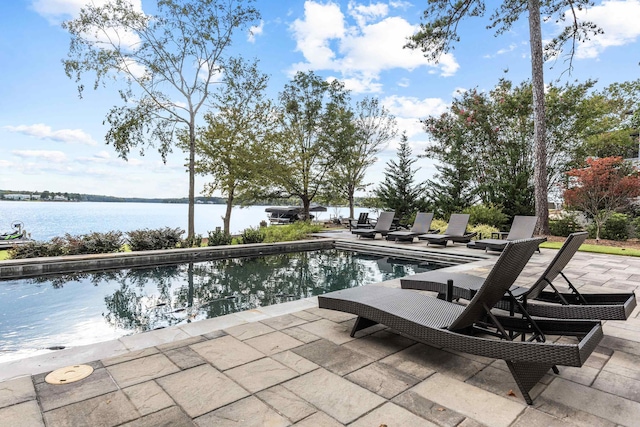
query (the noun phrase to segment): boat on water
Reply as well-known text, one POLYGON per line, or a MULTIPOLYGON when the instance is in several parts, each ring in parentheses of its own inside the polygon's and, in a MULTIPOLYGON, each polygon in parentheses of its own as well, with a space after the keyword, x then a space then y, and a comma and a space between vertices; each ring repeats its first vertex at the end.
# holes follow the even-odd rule
POLYGON ((9 249, 14 246, 24 244, 28 242, 33 241, 30 237, 29 233, 24 229, 24 224, 20 221, 15 221, 11 223, 11 231, 0 234, 0 249, 9 249))
MULTIPOLYGON (((268 213, 269 220, 271 224, 289 224, 298 221, 304 220, 304 213, 303 207, 299 206, 291 207, 281 206, 267 207, 264 211, 268 213)), ((309 212, 326 212, 328 208, 318 205, 312 205, 309 210, 309 212)), ((315 217, 310 214, 311 221, 315 217)))

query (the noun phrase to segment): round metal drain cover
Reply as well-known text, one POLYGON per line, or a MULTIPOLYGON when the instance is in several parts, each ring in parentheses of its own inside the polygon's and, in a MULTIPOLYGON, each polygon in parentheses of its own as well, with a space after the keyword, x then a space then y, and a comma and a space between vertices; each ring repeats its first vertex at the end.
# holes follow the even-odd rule
POLYGON ((93 368, 88 365, 74 365, 54 370, 45 377, 45 381, 50 384, 55 384, 55 385, 72 383, 83 379, 89 376, 93 372, 93 368))

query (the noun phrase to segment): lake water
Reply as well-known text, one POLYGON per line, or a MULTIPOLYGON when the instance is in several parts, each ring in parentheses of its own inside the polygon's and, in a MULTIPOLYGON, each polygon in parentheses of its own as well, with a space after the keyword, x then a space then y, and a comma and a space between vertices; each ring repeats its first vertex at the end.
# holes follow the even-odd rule
MULTIPOLYGON (((77 235, 96 232, 120 231, 124 232, 141 229, 155 229, 165 227, 187 229, 188 221, 188 204, 146 203, 65 202, 2 201, 0 203, 0 233, 10 231, 12 221, 22 221, 33 239, 42 241, 66 234, 77 235)), ((222 217, 225 212, 225 205, 197 204, 195 208, 195 232, 206 237, 208 232, 223 226, 222 217)), ((231 233, 238 233, 246 228, 259 226, 260 222, 268 218, 264 206, 253 206, 245 208, 234 208, 231 217, 231 233)), ((347 217, 349 213, 348 207, 341 208, 328 208, 327 212, 315 213, 316 219, 327 220, 335 216, 347 217)), ((367 209, 357 208, 355 215, 367 211, 367 209)))
POLYGON ((129 269, 4 281, 0 281, 0 363, 49 352, 49 348, 72 347, 95 343, 133 334, 318 295, 333 291, 409 275, 442 267, 437 264, 334 250, 287 253, 253 258, 237 258, 145 268, 129 269))

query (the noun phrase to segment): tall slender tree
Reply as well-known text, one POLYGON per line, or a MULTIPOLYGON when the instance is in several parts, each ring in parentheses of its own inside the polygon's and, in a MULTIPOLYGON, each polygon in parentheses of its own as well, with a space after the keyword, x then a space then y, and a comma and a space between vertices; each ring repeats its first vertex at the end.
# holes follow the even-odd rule
MULTIPOLYGON (((570 24, 544 48, 548 56, 558 55, 565 43, 572 42, 569 54, 569 69, 571 69, 576 42, 588 39, 591 35, 601 31, 592 23, 578 20, 577 11, 593 5, 593 0, 514 0, 503 0, 490 17, 490 23, 487 28, 495 28, 498 35, 509 31, 513 25, 524 13, 528 14, 531 56, 534 111, 535 165, 534 174, 535 204, 538 232, 548 233, 548 198, 546 128, 544 97, 544 79, 543 68, 545 52, 543 50, 540 19, 542 14, 547 18, 555 17, 557 21, 565 21, 570 15, 570 24)), ((423 14, 424 21, 417 32, 412 36, 406 46, 413 49, 421 49, 427 57, 436 60, 444 53, 452 49, 452 42, 459 42, 458 26, 465 17, 484 16, 487 3, 483 0, 428 0, 428 5, 423 14)))
POLYGON ((252 6, 253 0, 157 0, 156 13, 152 16, 134 8, 131 2, 126 0, 111 0, 103 5, 87 4, 77 18, 62 24, 72 37, 67 59, 63 61, 66 74, 77 82, 80 97, 84 89, 81 78, 86 74, 94 74, 94 89, 113 80, 125 83, 118 91, 124 105, 112 107, 104 120, 110 128, 105 138, 126 161, 132 147, 144 152, 146 148, 156 145, 164 161, 176 141, 176 131, 183 128, 188 136, 189 204, 188 213, 188 239, 194 237, 196 120, 211 94, 210 85, 214 83, 225 61, 225 52, 231 44, 234 32, 248 26, 259 18, 259 12, 252 6))
POLYGON ((258 71, 257 62, 249 63, 241 59, 231 59, 224 70, 223 83, 213 95, 213 110, 205 114, 206 127, 198 129, 196 171, 212 179, 205 187, 205 193, 211 196, 215 190, 220 191, 226 198, 226 211, 223 217, 224 233, 230 233, 231 208, 239 201, 244 203, 253 201, 262 188, 265 159, 271 156, 270 144, 266 143, 267 135, 274 130, 275 123, 273 106, 264 93, 268 83, 268 76, 258 71))
POLYGON ((364 180, 367 169, 377 161, 376 157, 397 134, 396 119, 385 107, 381 105, 378 99, 367 97, 357 103, 354 111, 352 135, 347 141, 347 146, 341 161, 336 164, 331 173, 332 178, 329 185, 337 189, 339 195, 347 200, 349 207, 350 217, 354 218, 354 199, 356 191, 363 191, 367 186, 364 180))
POLYGON ((401 223, 406 224, 410 216, 417 211, 425 208, 426 204, 424 196, 425 191, 423 182, 415 183, 415 174, 420 169, 411 167, 418 160, 412 157, 412 151, 405 132, 402 132, 401 139, 397 152, 397 160, 391 160, 388 162, 384 172, 385 178, 383 182, 377 187, 374 193, 381 203, 384 209, 393 210, 401 223))

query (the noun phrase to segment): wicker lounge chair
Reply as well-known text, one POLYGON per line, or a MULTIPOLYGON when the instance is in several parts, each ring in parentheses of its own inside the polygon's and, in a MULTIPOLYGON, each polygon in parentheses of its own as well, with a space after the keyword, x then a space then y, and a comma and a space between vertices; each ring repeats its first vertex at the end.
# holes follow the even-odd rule
POLYGON ((394 231, 387 234, 387 240, 404 241, 413 241, 414 238, 425 233, 436 232, 435 230, 430 230, 430 226, 433 219, 434 213, 428 213, 418 212, 415 218, 414 223, 411 229, 407 231, 394 231))
POLYGON ((352 234, 355 234, 359 237, 375 238, 376 234, 381 234, 384 238, 389 232, 394 218, 395 212, 382 212, 379 217, 375 225, 372 229, 358 229, 352 230, 352 234))
POLYGON ((351 220, 350 224, 350 228, 353 229, 363 229, 361 228, 368 229, 373 228, 373 225, 369 222, 368 217, 368 213, 366 212, 361 212, 357 220, 351 220))
POLYGON ((470 215, 468 214, 452 214, 444 234, 424 234, 417 236, 421 240, 427 240, 428 244, 433 244, 446 246, 449 240, 455 243, 467 243, 478 233, 467 233, 466 230, 470 215))
MULTIPOLYGON (((506 239, 498 239, 494 238, 477 240, 468 244, 468 246, 473 245, 474 248, 487 250, 502 251, 506 245, 508 241, 513 240, 524 239, 533 237, 533 235, 537 221, 537 217, 533 216, 515 216, 512 223, 509 233, 506 235, 506 239)), ((499 237, 503 233, 497 233, 499 237)))
POLYGON ((469 304, 465 306, 436 298, 421 293, 394 288, 370 285, 329 293, 318 297, 319 307, 351 313, 358 316, 351 333, 352 337, 359 330, 381 323, 400 333, 427 344, 472 354, 505 360, 518 387, 527 403, 533 404, 529 392, 551 368, 557 373, 556 365, 581 367, 603 337, 601 322, 596 320, 570 320, 519 318, 494 314, 488 309, 500 300, 519 274, 539 243, 538 238, 509 242, 497 262, 498 268, 494 268, 469 304), (579 343, 558 343, 545 341, 545 334, 579 337, 579 343))
MULTIPOLYGON (((578 232, 570 235, 549 265, 531 288, 513 286, 510 290, 511 295, 515 296, 520 304, 525 307, 529 315, 535 316, 566 319, 626 320, 637 305, 635 293, 613 293, 581 294, 562 272, 564 268, 587 237, 587 232, 578 232), (564 278, 570 289, 571 293, 562 293, 551 283, 559 274, 564 278), (551 292, 544 290, 547 286, 551 288, 551 292)), ((401 279, 401 288, 406 289, 413 289, 433 291, 443 295, 447 292, 447 281, 453 280, 453 297, 471 300, 485 280, 481 277, 460 273, 449 273, 441 271, 429 271, 401 279)), ((504 299, 498 303, 498 307, 509 310, 518 310, 518 305, 514 306, 510 296, 506 295, 504 299)))

